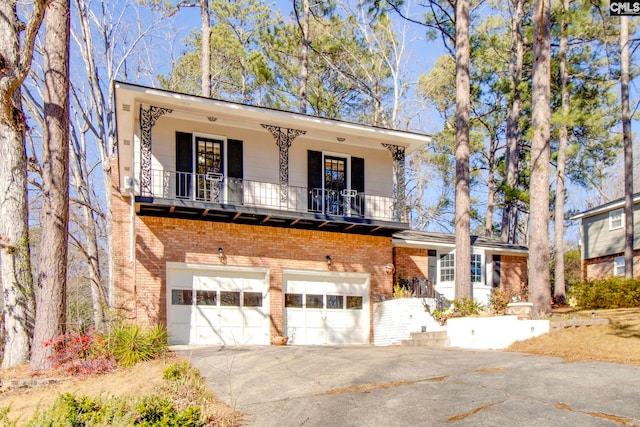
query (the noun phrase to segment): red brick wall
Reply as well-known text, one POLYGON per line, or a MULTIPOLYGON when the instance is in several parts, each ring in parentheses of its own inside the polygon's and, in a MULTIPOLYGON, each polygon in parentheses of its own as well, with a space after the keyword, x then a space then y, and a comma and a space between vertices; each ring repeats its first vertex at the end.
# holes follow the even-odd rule
POLYGON ((395 276, 396 278, 401 277, 406 279, 416 277, 420 279, 428 279, 428 249, 409 248, 401 247, 396 247, 394 250, 394 259, 396 271, 395 276))
POLYGON ((518 295, 521 293, 528 283, 527 258, 526 256, 515 256, 501 255, 500 262, 500 289, 507 294, 518 295))
MULTIPOLYGON (((583 268, 585 276, 585 280, 601 279, 614 274, 613 271, 614 259, 619 256, 623 256, 625 255, 620 253, 603 257, 595 258, 583 261, 583 268)), ((636 250, 634 253, 634 267, 633 278, 640 278, 640 250, 636 250)))
MULTIPOLYGON (((219 265, 218 248, 223 247, 227 266, 261 267, 270 269, 270 310, 272 318, 272 334, 283 328, 282 269, 370 273, 371 312, 372 304, 392 295, 392 276, 385 273, 385 264, 392 262, 391 238, 305 230, 144 216, 137 216, 136 221, 136 267, 124 262, 119 262, 116 276, 120 282, 118 286, 119 305, 126 308, 140 323, 166 322, 166 262, 174 262, 219 265), (326 260, 327 255, 331 256, 332 264, 329 270, 326 260), (135 280, 129 280, 131 274, 135 274, 135 280)), ((115 235, 121 249, 129 239, 125 228, 126 221, 121 221, 115 235)))
POLYGON ((124 199, 119 191, 119 170, 117 160, 112 160, 111 164, 112 180, 112 206, 113 228, 113 238, 114 252, 113 256, 114 266, 113 278, 116 292, 115 299, 115 308, 122 313, 127 315, 132 318, 135 310, 135 299, 133 298, 135 286, 134 279, 134 263, 131 262, 130 251, 130 219, 131 211, 129 199, 124 199))

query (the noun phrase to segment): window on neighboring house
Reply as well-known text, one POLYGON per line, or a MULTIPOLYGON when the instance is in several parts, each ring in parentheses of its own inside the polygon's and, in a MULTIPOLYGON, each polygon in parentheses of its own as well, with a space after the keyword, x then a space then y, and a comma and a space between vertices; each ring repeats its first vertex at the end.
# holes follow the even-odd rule
POLYGON ((445 282, 450 281, 454 281, 455 277, 455 254, 450 253, 448 254, 441 255, 440 260, 440 281, 445 282))
POLYGON ((623 211, 622 209, 619 209, 609 212, 609 230, 613 230, 618 229, 623 227, 623 220, 624 216, 623 211))
POLYGON ((471 254, 471 282, 482 282, 482 258, 480 254, 471 254))
POLYGON ((624 256, 619 256, 614 259, 614 261, 613 272, 614 276, 623 276, 625 272, 625 260, 624 256))

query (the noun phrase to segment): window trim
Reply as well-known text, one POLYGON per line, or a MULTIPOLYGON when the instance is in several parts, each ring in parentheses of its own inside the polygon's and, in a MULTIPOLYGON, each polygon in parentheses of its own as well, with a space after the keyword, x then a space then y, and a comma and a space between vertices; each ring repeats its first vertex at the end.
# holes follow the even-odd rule
POLYGON ((455 252, 449 252, 447 253, 443 253, 439 254, 438 265, 438 278, 440 283, 450 283, 455 281, 455 265, 456 259, 455 252), (442 262, 443 258, 448 257, 446 256, 451 256, 453 262, 451 266, 444 267, 448 270, 453 268, 452 275, 452 279, 443 280, 443 267, 442 262))
POLYGON ((619 277, 624 276, 625 272, 625 257, 623 256, 618 256, 613 258, 613 276, 619 277), (622 261, 621 266, 618 261, 622 261))
POLYGON ((621 208, 608 212, 609 226, 609 231, 615 230, 623 228, 625 220, 624 212, 625 211, 621 208), (618 225, 614 225, 614 221, 617 222, 618 220, 618 213, 619 215, 619 220, 620 224, 618 225))
POLYGON ((470 255, 471 261, 470 265, 471 277, 471 283, 474 284, 483 284, 483 272, 484 270, 483 255, 479 253, 473 253, 473 251, 470 255), (474 281, 473 266, 474 261, 474 257, 477 257, 477 262, 479 263, 479 267, 480 269, 477 276, 478 280, 474 281))

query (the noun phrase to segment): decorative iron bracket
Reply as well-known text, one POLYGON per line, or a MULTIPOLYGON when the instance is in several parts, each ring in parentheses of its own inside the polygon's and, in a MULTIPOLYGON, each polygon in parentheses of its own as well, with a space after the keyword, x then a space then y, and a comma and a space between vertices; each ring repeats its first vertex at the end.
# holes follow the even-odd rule
POLYGON ((394 161, 393 165, 394 173, 394 189, 393 187, 394 196, 393 215, 395 220, 403 221, 407 221, 406 202, 406 191, 405 168, 405 147, 392 144, 382 143, 383 146, 389 150, 394 161))
POLYGON ((260 125, 271 132, 279 149, 279 169, 280 191, 280 202, 286 206, 288 200, 289 168, 289 149, 294 139, 300 135, 306 134, 306 131, 302 130, 283 128, 276 126, 265 124, 260 125))
POLYGON ((142 195, 151 195, 151 147, 152 143, 151 130, 158 118, 165 114, 173 112, 173 109, 151 106, 146 110, 142 104, 140 110, 141 147, 140 191, 142 195))

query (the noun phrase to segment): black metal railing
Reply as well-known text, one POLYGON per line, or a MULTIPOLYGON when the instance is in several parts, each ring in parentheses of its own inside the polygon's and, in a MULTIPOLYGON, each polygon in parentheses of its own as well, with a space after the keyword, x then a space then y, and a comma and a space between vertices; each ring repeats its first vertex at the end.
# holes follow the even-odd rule
POLYGON ((311 188, 227 177, 217 174, 200 174, 162 170, 151 170, 150 192, 141 195, 174 200, 189 200, 201 202, 232 204, 297 212, 308 212, 347 217, 358 217, 391 221, 403 221, 394 217, 394 198, 379 196, 348 190, 337 191, 318 188, 311 188))

